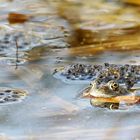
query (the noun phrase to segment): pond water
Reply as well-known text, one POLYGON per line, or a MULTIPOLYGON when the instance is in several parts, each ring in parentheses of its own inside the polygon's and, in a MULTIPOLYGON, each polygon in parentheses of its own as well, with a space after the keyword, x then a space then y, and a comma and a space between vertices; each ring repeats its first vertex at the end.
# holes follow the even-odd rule
POLYGON ((106 62, 117 64, 140 64, 140 52, 139 25, 140 21, 139 6, 131 5, 117 1, 115 2, 98 0, 100 1, 85 0, 87 1, 75 0, 27 0, 0 0, 0 30, 1 34, 0 41, 0 87, 6 87, 12 89, 23 90, 27 92, 26 96, 22 101, 8 104, 0 104, 0 139, 5 140, 45 140, 49 139, 56 140, 107 140, 111 139, 118 140, 139 140, 140 136, 139 132, 140 128, 140 106, 138 105, 129 106, 124 105, 125 109, 111 110, 104 108, 94 107, 90 105, 89 100, 76 98, 79 92, 89 84, 85 83, 80 84, 76 83, 66 83, 54 77, 53 73, 56 68, 61 68, 75 63, 90 64, 102 64, 106 62), (11 24, 8 19, 9 13, 19 13, 27 15, 30 17, 27 22, 14 24, 11 24), (15 35, 18 37, 17 42, 19 48, 16 47, 15 35), (5 38, 9 42, 4 42, 5 38))

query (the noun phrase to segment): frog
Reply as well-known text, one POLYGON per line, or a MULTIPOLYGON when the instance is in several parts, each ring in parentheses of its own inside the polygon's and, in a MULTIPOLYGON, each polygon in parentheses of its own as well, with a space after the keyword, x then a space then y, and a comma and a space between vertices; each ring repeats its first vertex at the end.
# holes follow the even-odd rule
POLYGON ((129 95, 131 91, 127 89, 123 86, 118 83, 117 81, 113 80, 110 81, 106 83, 107 84, 100 86, 102 87, 98 87, 98 83, 95 81, 93 81, 91 82, 89 87, 85 88, 82 92, 82 98, 90 98, 90 104, 93 106, 103 107, 111 109, 118 109, 119 107, 119 103, 109 102, 104 102, 100 101, 100 98, 108 98, 120 96, 129 95))

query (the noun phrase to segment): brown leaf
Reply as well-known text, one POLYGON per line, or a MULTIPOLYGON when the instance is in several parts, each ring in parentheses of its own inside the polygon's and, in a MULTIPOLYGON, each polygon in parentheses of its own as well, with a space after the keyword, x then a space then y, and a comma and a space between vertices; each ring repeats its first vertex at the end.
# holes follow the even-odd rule
POLYGON ((8 20, 10 24, 23 23, 29 20, 30 17, 28 15, 17 13, 9 13, 8 18, 8 20))

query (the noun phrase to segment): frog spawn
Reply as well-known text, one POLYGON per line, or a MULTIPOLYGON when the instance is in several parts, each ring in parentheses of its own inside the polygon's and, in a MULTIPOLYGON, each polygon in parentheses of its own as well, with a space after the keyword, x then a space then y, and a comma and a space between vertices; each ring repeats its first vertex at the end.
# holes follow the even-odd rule
POLYGON ((72 82, 76 81, 85 82, 85 81, 89 83, 91 81, 96 80, 96 81, 98 84, 98 86, 101 86, 105 84, 111 80, 116 80, 118 83, 123 84, 128 88, 126 89, 131 89, 134 85, 140 81, 140 65, 131 65, 125 64, 127 65, 121 65, 105 63, 104 65, 92 65, 78 64, 74 64, 67 67, 62 70, 55 70, 54 77, 60 79, 65 82, 72 82))
POLYGON ((2 87, 0 89, 0 105, 8 104, 21 102, 26 96, 27 94, 25 91, 16 89, 2 87))
MULTIPOLYGON (((6 65, 4 64, 11 65, 17 65, 15 64, 21 65, 25 63, 26 62, 25 55, 24 51, 26 51, 32 48, 30 47, 33 47, 33 42, 31 45, 31 38, 28 37, 28 40, 26 36, 23 32, 16 31, 18 32, 8 32, 0 31, 1 32, 0 41, 0 57, 1 55, 0 61, 0 65, 6 65), (17 40, 18 48, 18 61, 16 57, 17 50, 16 42, 17 40)), ((34 43, 35 45, 35 42, 34 43)))
POLYGON ((93 80, 97 77, 97 73, 102 70, 102 66, 100 65, 92 65, 78 64, 74 64, 72 65, 71 65, 63 69, 59 70, 60 69, 55 69, 54 76, 55 78, 60 79, 65 82, 67 83, 76 82, 74 83, 79 82, 88 83, 93 80))
POLYGON ((0 52, 2 53, 6 52, 5 53, 9 54, 11 52, 9 51, 10 49, 13 50, 17 48, 13 46, 16 46, 16 41, 17 39, 18 43, 19 50, 27 50, 31 48, 32 46, 33 48, 33 43, 34 43, 34 46, 36 42, 34 42, 33 41, 33 39, 31 44, 31 40, 32 38, 26 35, 22 32, 16 31, 17 32, 13 32, 7 33, 8 32, 1 34, 0 41, 0 52))

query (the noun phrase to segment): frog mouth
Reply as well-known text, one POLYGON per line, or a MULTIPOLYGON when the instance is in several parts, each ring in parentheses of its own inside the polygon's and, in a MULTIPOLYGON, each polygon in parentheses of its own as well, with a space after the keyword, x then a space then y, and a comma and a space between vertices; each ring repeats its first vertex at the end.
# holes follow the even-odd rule
MULTIPOLYGON (((80 92, 77 96, 79 98, 92 98, 92 95, 90 95, 91 86, 90 86, 86 88, 80 92)), ((94 96, 93 95, 93 97, 94 97, 94 96)))

